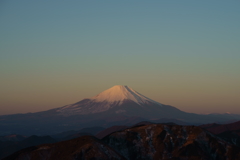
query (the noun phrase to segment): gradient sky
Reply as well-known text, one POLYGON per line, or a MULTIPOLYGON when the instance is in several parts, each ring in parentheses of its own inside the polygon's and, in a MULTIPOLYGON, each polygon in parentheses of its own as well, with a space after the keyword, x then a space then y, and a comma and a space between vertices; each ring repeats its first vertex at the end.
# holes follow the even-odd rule
POLYGON ((153 1, 139 0, 132 1, 124 0, 119 1, 107 0, 84 1, 74 0, 43 0, 39 1, 27 0, 0 0, 0 115, 41 111, 62 106, 80 101, 84 98, 91 97, 115 85, 126 85, 146 96, 161 103, 172 105, 186 112, 203 113, 223 113, 228 112, 240 114, 240 1, 234 0, 230 1, 222 0, 207 0, 195 1, 189 0, 153 1))

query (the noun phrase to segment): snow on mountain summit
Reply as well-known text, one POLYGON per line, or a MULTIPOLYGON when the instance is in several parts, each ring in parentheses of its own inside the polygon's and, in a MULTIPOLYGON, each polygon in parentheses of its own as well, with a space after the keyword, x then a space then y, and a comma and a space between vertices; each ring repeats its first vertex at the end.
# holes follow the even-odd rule
MULTIPOLYGON (((118 108, 118 106, 129 106, 131 109, 132 103, 134 103, 141 108, 140 106, 145 106, 149 104, 154 104, 162 106, 163 105, 146 97, 127 86, 120 85, 116 85, 111 88, 106 90, 95 96, 91 98, 84 99, 76 103, 64 106, 57 109, 57 113, 58 112, 65 115, 82 114, 86 114, 103 112, 108 110, 112 108, 118 108)), ((117 113, 124 112, 126 111, 120 108, 122 107, 120 107, 118 111, 116 111, 117 113)))
POLYGON ((142 95, 131 88, 127 86, 119 85, 115 85, 117 86, 113 86, 113 87, 102 92, 96 96, 92 97, 91 100, 93 100, 96 102, 107 102, 111 103, 115 102, 119 102, 119 106, 125 100, 131 100, 139 104, 143 104, 150 101, 151 102, 158 103, 142 95))

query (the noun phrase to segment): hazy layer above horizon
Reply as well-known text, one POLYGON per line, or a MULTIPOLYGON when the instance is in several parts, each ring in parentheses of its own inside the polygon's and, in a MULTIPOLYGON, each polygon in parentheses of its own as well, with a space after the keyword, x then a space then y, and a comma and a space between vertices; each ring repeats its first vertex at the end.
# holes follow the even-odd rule
POLYGON ((228 112, 240 114, 240 103, 239 99, 240 91, 240 50, 239 46, 240 38, 240 12, 239 7, 240 1, 176 1, 118 1, 47 1, 14 0, 0 2, 0 74, 1 78, 0 85, 0 115, 5 114, 21 113, 41 111, 62 106, 68 104, 74 103, 88 97, 92 97, 105 90, 115 85, 127 85, 142 94, 160 103, 172 105, 186 112, 203 113, 221 113, 228 112))

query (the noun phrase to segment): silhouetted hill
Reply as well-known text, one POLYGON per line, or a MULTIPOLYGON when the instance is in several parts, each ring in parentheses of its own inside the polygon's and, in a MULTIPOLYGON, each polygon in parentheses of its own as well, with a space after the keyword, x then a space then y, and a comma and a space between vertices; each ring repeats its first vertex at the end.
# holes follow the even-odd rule
POLYGON ((174 160, 172 159, 181 160, 185 159, 192 160, 224 160, 228 159, 235 160, 240 159, 240 149, 234 145, 231 145, 227 142, 198 127, 194 126, 163 125, 161 124, 151 124, 137 127, 129 128, 119 132, 115 132, 103 138, 103 141, 121 154, 128 159, 159 159, 174 160))
POLYGON ((110 127, 102 131, 101 131, 94 136, 98 138, 101 139, 106 136, 114 132, 122 130, 128 128, 128 126, 114 126, 110 127))
POLYGON ((237 134, 240 135, 240 121, 238 121, 233 123, 227 124, 218 124, 212 123, 214 124, 209 124, 201 125, 200 127, 204 128, 211 132, 215 134, 219 134, 227 131, 236 131, 237 134))
POLYGON ((91 159, 126 159, 133 160, 137 159, 142 160, 162 159, 167 160, 240 160, 240 148, 223 140, 224 139, 218 137, 199 127, 195 126, 166 125, 164 124, 142 124, 142 125, 129 128, 114 132, 106 136, 101 140, 98 139, 91 136, 86 136, 66 141, 50 144, 45 144, 25 149, 17 152, 4 159, 5 160, 38 160, 42 159, 47 160, 91 159))
POLYGON ((26 138, 28 138, 26 136, 18 135, 13 134, 13 135, 0 136, 0 141, 21 141, 25 139, 26 138))
POLYGON ((94 134, 94 135, 105 128, 99 127, 91 127, 89 128, 84 128, 80 130, 76 131, 70 131, 64 132, 51 136, 37 136, 35 135, 28 137, 17 135, 9 135, 0 137, 3 140, 1 141, 0 142, 0 158, 2 158, 15 152, 22 149, 27 147, 34 146, 47 143, 52 143, 61 141, 68 140, 80 137, 86 135, 90 135, 94 134))
MULTIPOLYGON (((152 124, 156 124, 157 123, 147 121, 143 121, 141 122, 134 124, 136 125, 128 126, 113 126, 101 131, 97 134, 94 136, 96 137, 100 139, 101 139, 106 136, 114 132, 120 131, 128 128, 140 126, 152 124)), ((168 123, 160 123, 162 124, 173 125, 177 125, 177 124, 170 122, 168 123)))
POLYGON ((94 136, 92 134, 88 133, 84 133, 80 132, 82 133, 78 133, 67 136, 56 140, 58 141, 61 142, 59 141, 64 141, 73 139, 83 136, 94 136))
POLYGON ((59 140, 59 141, 63 140, 67 140, 68 139, 67 137, 71 138, 70 137, 78 138, 75 136, 80 135, 80 136, 87 135, 94 135, 101 131, 105 129, 106 128, 100 127, 88 127, 90 128, 85 128, 78 130, 73 130, 67 131, 52 135, 50 136, 52 137, 59 140))
POLYGON ((159 118, 161 119, 150 120, 150 122, 157 123, 172 123, 180 125, 191 125, 194 123, 187 123, 187 122, 172 118, 159 118))
POLYGON ((71 160, 76 159, 96 160, 94 159, 103 160, 124 160, 125 158, 123 157, 115 151, 110 147, 96 138, 91 136, 84 136, 82 137, 66 141, 56 143, 52 144, 47 144, 28 148, 15 153, 12 155, 2 160, 17 160, 15 159, 22 160, 26 159, 33 160, 38 160, 42 159, 49 160, 71 160))
POLYGON ((218 136, 231 143, 239 147, 240 147, 240 135, 239 137, 240 130, 236 131, 237 132, 233 131, 229 131, 223 132, 217 135, 218 136))
POLYGON ((200 127, 204 128, 212 133, 213 133, 222 138, 230 143, 235 145, 239 147, 240 147, 240 121, 238 121, 233 123, 227 124, 211 124, 201 125, 200 127))
POLYGON ((45 136, 41 137, 33 135, 21 141, 8 141, 0 142, 0 159, 9 155, 15 152, 24 148, 30 147, 31 146, 35 146, 40 144, 49 143, 53 143, 57 142, 56 140, 49 136, 45 136))

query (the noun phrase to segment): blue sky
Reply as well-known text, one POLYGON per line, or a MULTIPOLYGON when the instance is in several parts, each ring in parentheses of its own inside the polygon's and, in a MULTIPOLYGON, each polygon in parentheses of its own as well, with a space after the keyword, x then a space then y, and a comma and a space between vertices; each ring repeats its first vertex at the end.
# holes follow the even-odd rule
POLYGON ((14 0, 10 1, 4 0, 0 2, 0 72, 1 78, 0 89, 0 114, 22 113, 39 111, 62 106, 94 95, 117 84, 127 85, 141 93, 159 102, 172 105, 182 110, 195 113, 230 112, 240 113, 240 103, 239 99, 240 91, 240 49, 239 45, 240 39, 240 13, 239 9, 240 1, 206 1, 192 1, 188 0, 178 1, 96 1, 65 1, 61 0, 55 1, 48 0, 36 1, 24 0, 20 1, 14 0))

